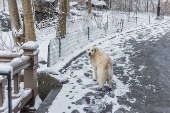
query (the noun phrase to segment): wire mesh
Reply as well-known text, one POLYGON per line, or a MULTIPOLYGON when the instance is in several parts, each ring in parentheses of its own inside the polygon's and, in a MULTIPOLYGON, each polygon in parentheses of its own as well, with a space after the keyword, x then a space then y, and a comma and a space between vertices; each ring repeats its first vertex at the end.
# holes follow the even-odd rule
POLYGON ((57 61, 61 60, 73 53, 76 50, 83 47, 89 43, 97 39, 100 39, 105 37, 105 35, 110 34, 116 33, 117 32, 121 32, 128 29, 143 25, 143 22, 147 22, 144 24, 149 24, 149 18, 146 16, 142 18, 130 16, 127 16, 127 18, 115 19, 109 16, 110 20, 111 21, 107 21, 100 24, 94 25, 89 27, 89 31, 88 32, 88 27, 83 28, 83 29, 70 32, 66 34, 65 38, 58 38, 58 37, 52 40, 51 41, 49 44, 48 61, 49 67, 57 63, 57 61))
POLYGON ((59 40, 60 39, 56 38, 51 41, 50 42, 48 46, 48 57, 47 62, 48 60, 47 65, 49 67, 53 65, 57 63, 56 62, 59 58, 59 40))

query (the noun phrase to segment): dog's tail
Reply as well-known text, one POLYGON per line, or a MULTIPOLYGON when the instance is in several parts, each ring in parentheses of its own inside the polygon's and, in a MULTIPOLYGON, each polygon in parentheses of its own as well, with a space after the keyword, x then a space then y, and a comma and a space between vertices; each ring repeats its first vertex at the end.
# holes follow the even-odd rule
POLYGON ((109 65, 108 63, 108 71, 107 69, 108 73, 107 71, 108 75, 108 81, 109 89, 113 88, 112 87, 112 83, 113 71, 113 66, 111 62, 109 65))
POLYGON ((109 78, 110 79, 112 79, 113 73, 113 66, 110 62, 108 65, 108 71, 107 69, 108 73, 107 71, 109 78))

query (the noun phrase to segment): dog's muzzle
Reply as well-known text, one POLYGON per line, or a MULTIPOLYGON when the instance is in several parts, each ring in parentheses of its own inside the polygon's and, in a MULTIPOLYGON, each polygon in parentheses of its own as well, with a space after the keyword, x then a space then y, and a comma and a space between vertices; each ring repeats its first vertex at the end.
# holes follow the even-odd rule
POLYGON ((91 53, 89 53, 89 56, 91 56, 91 53))

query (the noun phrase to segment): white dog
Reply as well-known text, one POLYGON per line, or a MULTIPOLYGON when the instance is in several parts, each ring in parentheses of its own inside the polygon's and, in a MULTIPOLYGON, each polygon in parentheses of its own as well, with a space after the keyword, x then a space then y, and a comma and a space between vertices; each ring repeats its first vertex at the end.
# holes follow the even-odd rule
POLYGON ((96 81, 98 79, 99 84, 100 88, 99 86, 98 90, 101 91, 106 81, 107 80, 108 80, 108 84, 109 86, 108 90, 111 90, 112 86, 112 81, 113 71, 113 67, 111 59, 107 54, 97 48, 98 47, 93 46, 86 49, 86 51, 87 56, 88 56, 93 67, 95 77, 94 81, 96 81))

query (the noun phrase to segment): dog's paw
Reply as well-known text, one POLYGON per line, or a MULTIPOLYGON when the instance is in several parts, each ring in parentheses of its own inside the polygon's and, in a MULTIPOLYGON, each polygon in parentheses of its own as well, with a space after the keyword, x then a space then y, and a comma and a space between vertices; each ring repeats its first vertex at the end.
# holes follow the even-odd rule
POLYGON ((98 91, 102 91, 102 88, 98 87, 97 89, 98 91))
POLYGON ((112 89, 113 88, 109 88, 108 86, 108 91, 111 91, 112 89))
POLYGON ((93 79, 93 81, 98 81, 95 79, 93 79))

